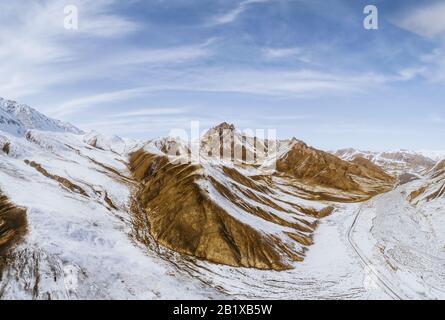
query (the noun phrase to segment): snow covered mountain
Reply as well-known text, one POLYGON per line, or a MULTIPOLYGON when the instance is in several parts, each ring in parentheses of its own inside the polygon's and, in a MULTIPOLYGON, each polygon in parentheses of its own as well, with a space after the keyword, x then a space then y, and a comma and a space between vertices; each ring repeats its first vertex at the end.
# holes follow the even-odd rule
POLYGON ((1 131, 6 132, 17 135, 19 135, 23 134, 25 130, 22 124, 17 119, 7 112, 0 107, 0 127, 1 131))
POLYGON ((28 107, 2 100, 0 113, 0 299, 138 299, 281 298, 372 299, 410 297, 442 297, 440 289, 443 283, 443 217, 445 173, 443 162, 435 165, 420 157, 412 161, 405 157, 392 159, 397 165, 393 172, 416 171, 417 179, 400 182, 377 165, 381 156, 372 158, 341 155, 347 160, 311 147, 297 139, 273 141, 245 135, 229 124, 224 123, 208 131, 197 145, 169 137, 140 142, 93 132, 86 134, 72 126, 49 118, 28 107), (367 285, 371 278, 376 287, 367 285))
POLYGON ((271 148, 270 142, 256 138, 244 136, 231 125, 224 123, 206 133, 200 144, 200 163, 177 162, 175 157, 187 157, 191 153, 186 143, 172 140, 151 141, 145 146, 130 155, 130 166, 135 178, 142 186, 137 195, 142 210, 136 227, 143 238, 147 238, 146 220, 150 225, 150 232, 155 241, 172 250, 213 262, 234 266, 281 270, 294 268, 293 261, 302 261, 308 248, 313 242, 313 234, 320 220, 334 211, 333 204, 338 203, 364 201, 377 194, 390 190, 395 180, 378 167, 346 162, 330 154, 310 147, 298 140, 279 141, 276 149, 260 162, 267 163, 275 157, 276 171, 271 174, 264 173, 258 157, 251 157, 252 162, 247 161, 248 150, 271 148), (240 149, 238 158, 233 150, 240 149), (177 198, 181 201, 171 201, 177 198))
POLYGON ((215 290, 205 288, 198 280, 188 279, 188 286, 183 286, 184 277, 176 273, 175 268, 153 252, 136 243, 132 228, 132 217, 130 208, 132 190, 138 187, 128 171, 126 155, 92 146, 84 141, 86 136, 71 133, 29 130, 24 137, 1 132, 2 144, 0 152, 0 299, 120 299, 195 298, 202 298, 213 291, 212 297, 220 297, 219 293, 215 290))
POLYGON ((67 123, 47 117, 34 109, 26 105, 17 103, 17 102, 0 98, 0 130, 15 134, 21 135, 28 130, 37 130, 59 132, 67 132, 77 134, 81 134, 84 132, 68 123, 67 123))
POLYGON ((138 142, 135 140, 122 138, 116 135, 110 136, 104 135, 93 131, 84 135, 83 141, 93 147, 99 149, 113 152, 120 155, 128 153, 128 151, 137 146, 138 142))
POLYGON ((441 161, 445 159, 445 150, 417 150, 419 151, 415 151, 420 154, 437 162, 441 161))
POLYGON ((435 159, 429 157, 430 154, 425 152, 418 152, 405 150, 401 150, 384 152, 380 152, 362 151, 354 149, 342 149, 332 153, 344 160, 353 161, 358 158, 366 159, 383 168, 387 171, 393 174, 401 174, 409 172, 416 173, 426 172, 433 167, 440 158, 440 154, 436 152, 436 156, 435 159))

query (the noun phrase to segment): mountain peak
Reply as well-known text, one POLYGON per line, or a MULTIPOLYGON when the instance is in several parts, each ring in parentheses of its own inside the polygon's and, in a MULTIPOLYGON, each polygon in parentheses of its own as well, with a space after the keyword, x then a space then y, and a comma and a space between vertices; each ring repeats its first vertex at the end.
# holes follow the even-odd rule
POLYGON ((32 130, 33 129, 45 131, 66 132, 77 134, 82 134, 83 131, 70 124, 54 119, 48 117, 27 105, 25 104, 20 104, 16 101, 0 98, 0 110, 7 114, 10 119, 8 119, 9 126, 13 120, 18 128, 13 131, 17 133, 22 133, 28 130, 32 130))
POLYGON ((212 129, 220 132, 224 130, 235 131, 235 126, 226 122, 223 122, 218 125, 212 128, 212 129))

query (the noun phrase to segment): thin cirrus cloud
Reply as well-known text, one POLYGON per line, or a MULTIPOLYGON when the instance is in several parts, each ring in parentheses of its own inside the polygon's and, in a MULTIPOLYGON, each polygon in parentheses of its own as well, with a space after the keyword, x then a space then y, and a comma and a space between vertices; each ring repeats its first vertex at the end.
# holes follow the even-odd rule
POLYGON ((158 64, 169 64, 167 65, 186 63, 211 57, 213 55, 213 51, 211 47, 214 42, 216 42, 216 39, 212 38, 202 43, 170 47, 130 50, 124 50, 124 52, 120 52, 113 56, 106 62, 109 65, 126 65, 143 64, 147 65, 158 64))
POLYGON ((405 76, 395 75, 387 75, 371 73, 363 74, 341 74, 310 70, 289 71, 272 69, 255 69, 247 68, 241 69, 225 68, 203 68, 180 74, 174 73, 170 75, 162 74, 158 75, 156 83, 147 86, 147 90, 160 91, 173 91, 216 92, 239 93, 268 96, 319 96, 331 94, 359 93, 383 84, 395 81, 406 80, 405 76))
POLYGON ((141 96, 147 94, 148 92, 147 88, 143 87, 134 88, 121 90, 111 91, 92 95, 86 96, 79 98, 70 100, 55 107, 51 111, 51 115, 57 117, 63 117, 70 114, 74 112, 78 112, 87 109, 91 109, 99 105, 111 102, 116 102, 123 101, 141 96))
POLYGON ((79 41, 94 41, 100 39, 110 39, 124 36, 139 29, 138 24, 116 14, 109 13, 109 8, 117 1, 109 0, 74 0, 69 3, 78 6, 81 15, 79 30, 68 32, 64 27, 64 6, 67 4, 62 1, 48 0, 49 1, 29 2, 18 1, 12 2, 3 2, 0 6, 0 42, 4 44, 0 48, 0 69, 2 76, 0 80, 0 91, 4 95, 17 99, 42 92, 54 85, 69 82, 84 77, 78 70, 72 71, 60 70, 59 65, 79 61, 88 47, 87 45, 79 46, 79 41))
POLYGON ((121 118, 142 117, 152 116, 173 115, 184 114, 189 110, 185 108, 167 108, 163 107, 165 108, 147 108, 139 109, 132 111, 113 114, 112 117, 117 118, 121 118))
MULTIPOLYGON (((177 78, 179 73, 166 70, 163 68, 169 68, 176 65, 196 61, 200 61, 213 55, 210 46, 214 40, 210 39, 201 44, 175 47, 151 49, 121 51, 110 57, 97 62, 94 66, 86 65, 82 71, 78 71, 83 79, 93 78, 101 74, 114 74, 112 70, 116 70, 120 77, 124 66, 142 65, 146 68, 151 66, 157 68, 151 72, 152 78, 154 75, 154 82, 150 83, 144 83, 137 87, 119 90, 115 90, 88 95, 72 99, 50 108, 50 111, 53 116, 62 117, 84 110, 93 108, 106 103, 123 101, 143 96, 155 91, 174 89, 169 83, 171 79, 162 81, 166 74, 170 74, 173 78, 177 78)), ((131 72, 125 76, 131 77, 131 72)))
POLYGON ((67 32, 63 25, 64 17, 64 2, 51 0, 42 2, 23 3, 18 1, 8 5, 8 9, 0 13, 0 40, 7 45, 1 47, 1 55, 22 60, 23 62, 42 63, 54 62, 54 60, 71 60, 77 53, 69 44, 78 40, 82 37, 100 38, 115 37, 121 37, 139 29, 138 24, 116 14, 106 13, 109 6, 115 2, 110 0, 81 0, 73 1, 81 14, 80 25, 78 30, 67 32))
POLYGON ((271 1, 273 0, 247 0, 240 2, 235 8, 225 14, 214 17, 212 21, 212 24, 218 25, 222 25, 234 22, 239 16, 251 6, 255 4, 266 3, 271 1))
POLYGON ((445 83, 445 77, 445 3, 441 2, 434 2, 421 5, 393 16, 390 20, 393 24, 402 29, 417 35, 425 39, 435 46, 429 53, 420 56, 416 73, 428 81, 434 83, 445 83))
POLYGON ((429 115, 429 118, 430 122, 437 124, 441 124, 445 123, 445 119, 441 116, 437 114, 433 114, 429 115))
MULTIPOLYGON (((116 90, 74 99, 55 107, 52 111, 52 116, 63 117, 78 112, 92 109, 105 104, 125 101, 162 92, 227 93, 283 97, 306 97, 328 95, 344 95, 354 93, 361 93, 386 83, 408 80, 407 76, 374 74, 355 75, 351 74, 333 74, 308 70, 294 72, 274 70, 234 69, 207 68, 191 70, 187 70, 183 72, 167 71, 161 68, 155 75, 153 80, 145 82, 145 86, 121 90, 116 90)), ((158 108, 153 111, 147 110, 137 110, 118 114, 122 116, 132 116, 162 113, 158 108)), ((184 113, 185 109, 167 108, 164 114, 184 113)))
POLYGON ((265 59, 272 60, 276 60, 288 58, 294 58, 302 62, 309 63, 311 60, 308 54, 304 52, 301 48, 297 47, 291 47, 289 48, 265 48, 261 51, 263 51, 263 56, 265 59))
POLYGON ((391 20, 396 26, 427 38, 432 38, 445 35, 445 3, 441 2, 437 2, 430 5, 415 8, 401 15, 397 16, 391 20))

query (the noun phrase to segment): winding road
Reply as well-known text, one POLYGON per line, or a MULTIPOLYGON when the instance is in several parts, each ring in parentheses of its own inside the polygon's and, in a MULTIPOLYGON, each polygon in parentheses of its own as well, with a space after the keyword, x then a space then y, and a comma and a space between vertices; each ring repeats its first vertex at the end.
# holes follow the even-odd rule
POLYGON ((358 245, 353 241, 353 234, 362 213, 362 209, 364 204, 362 204, 358 210, 356 215, 351 226, 348 231, 347 236, 348 241, 354 251, 358 256, 363 264, 369 271, 369 275, 373 277, 373 279, 378 286, 387 294, 392 298, 396 300, 405 300, 402 296, 394 290, 389 282, 373 265, 372 261, 364 255, 362 251, 360 250, 358 245))

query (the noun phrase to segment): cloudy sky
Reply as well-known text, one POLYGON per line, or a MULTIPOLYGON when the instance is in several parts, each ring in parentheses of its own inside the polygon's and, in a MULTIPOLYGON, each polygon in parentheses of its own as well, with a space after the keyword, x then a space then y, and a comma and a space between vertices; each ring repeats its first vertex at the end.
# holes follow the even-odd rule
POLYGON ((223 121, 232 122, 241 129, 276 128, 280 137, 296 136, 317 147, 331 149, 351 146, 366 149, 445 149, 445 5, 444 1, 387 0, 380 1, 334 0, 133 0, 126 1, 100 0, 63 0, 33 1, 19 0, 0 2, 0 96, 26 103, 51 116, 71 122, 81 128, 139 138, 149 138, 165 135, 173 128, 187 128, 192 120, 200 120, 203 129, 223 121), (363 26, 363 9, 368 4, 375 4, 379 10, 379 30, 366 30, 363 26), (64 29, 64 6, 75 4, 79 12, 79 30, 64 29))

